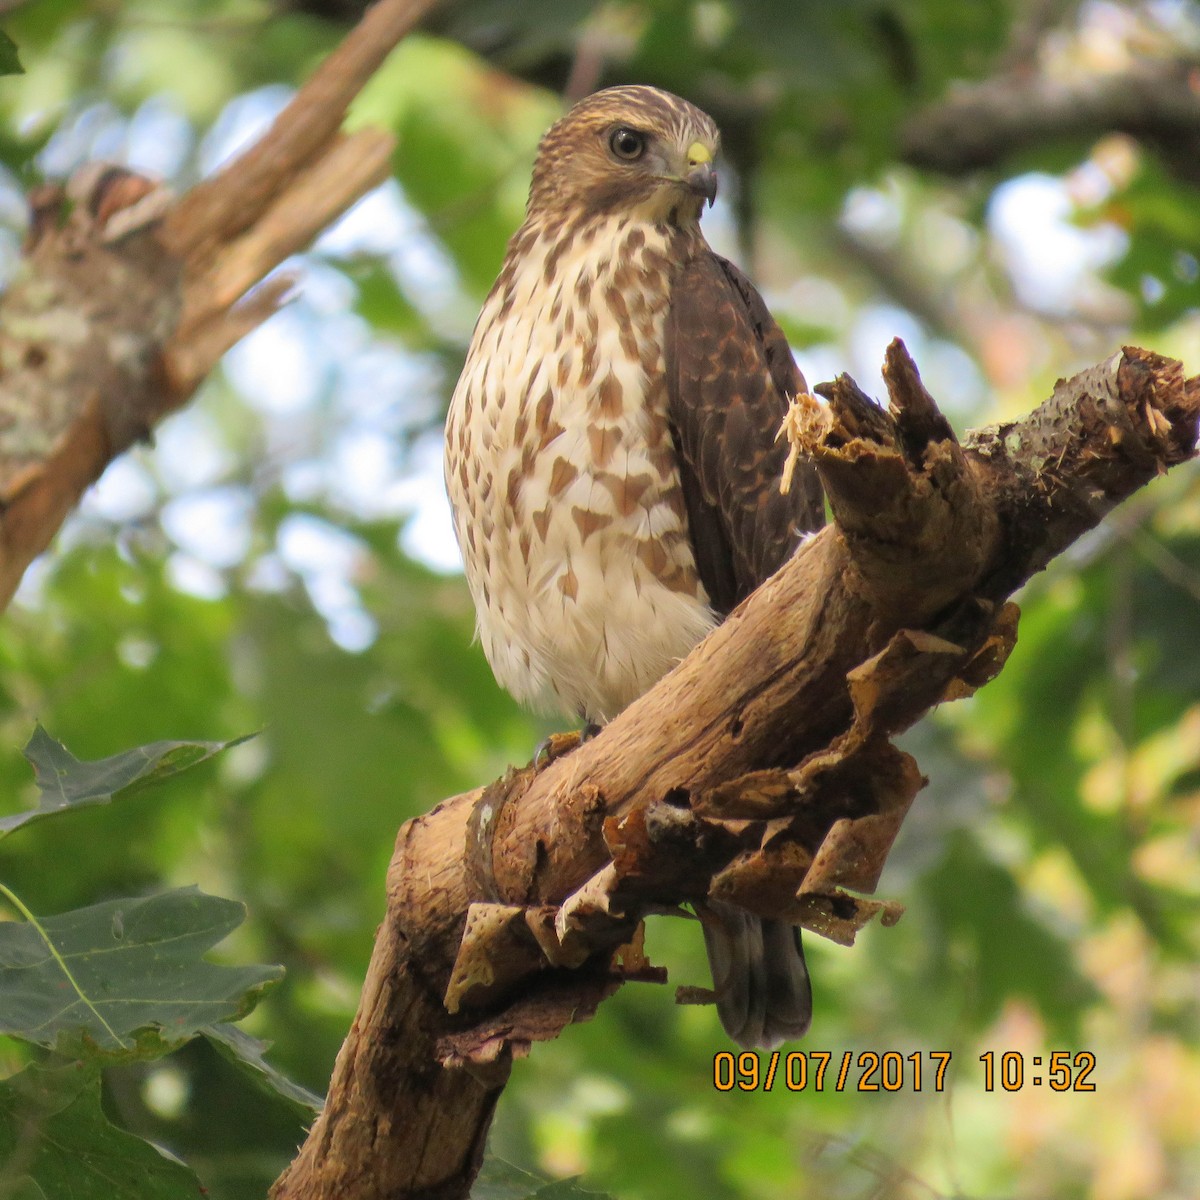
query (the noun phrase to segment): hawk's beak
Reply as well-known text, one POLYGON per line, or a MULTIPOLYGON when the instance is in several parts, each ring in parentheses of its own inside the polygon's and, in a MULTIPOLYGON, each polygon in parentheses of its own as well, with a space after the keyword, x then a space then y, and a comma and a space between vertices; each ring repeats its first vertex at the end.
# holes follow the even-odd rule
POLYGON ((688 148, 687 155, 688 170, 685 177, 686 184, 694 193, 707 199, 710 208, 714 203, 718 188, 718 179, 712 161, 712 155, 708 147, 699 142, 695 142, 688 148))

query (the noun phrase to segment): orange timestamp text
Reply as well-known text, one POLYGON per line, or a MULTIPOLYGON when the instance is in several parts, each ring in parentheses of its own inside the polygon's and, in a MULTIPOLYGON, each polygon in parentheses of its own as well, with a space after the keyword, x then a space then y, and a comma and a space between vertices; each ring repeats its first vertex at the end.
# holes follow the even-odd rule
POLYGON ((785 1089, 792 1092, 814 1091, 897 1092, 907 1088, 918 1093, 926 1089, 938 1092, 944 1091, 947 1068, 953 1056, 950 1051, 899 1052, 845 1051, 838 1056, 834 1052, 811 1050, 782 1053, 777 1050, 762 1056, 752 1050, 739 1053, 724 1051, 714 1054, 713 1083, 718 1092, 785 1089))

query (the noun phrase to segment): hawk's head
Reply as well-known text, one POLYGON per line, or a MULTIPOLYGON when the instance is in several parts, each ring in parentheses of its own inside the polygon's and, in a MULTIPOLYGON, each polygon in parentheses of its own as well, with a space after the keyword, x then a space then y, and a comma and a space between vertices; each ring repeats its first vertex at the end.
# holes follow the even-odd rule
POLYGON ((622 86, 602 90, 580 101, 545 134, 538 151, 528 205, 528 215, 564 218, 578 213, 627 213, 653 222, 668 221, 675 224, 697 221, 704 201, 715 199, 717 181, 713 166, 720 135, 713 121, 695 106, 668 92, 645 86, 622 86))

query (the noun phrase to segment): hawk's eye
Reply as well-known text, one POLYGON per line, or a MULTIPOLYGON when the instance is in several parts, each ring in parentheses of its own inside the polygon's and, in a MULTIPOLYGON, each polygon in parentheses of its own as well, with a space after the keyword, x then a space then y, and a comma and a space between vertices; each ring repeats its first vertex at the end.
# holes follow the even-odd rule
POLYGON ((626 127, 619 127, 610 134, 609 145, 614 155, 618 158, 625 161, 634 161, 640 158, 645 151, 647 142, 644 134, 636 130, 626 127))

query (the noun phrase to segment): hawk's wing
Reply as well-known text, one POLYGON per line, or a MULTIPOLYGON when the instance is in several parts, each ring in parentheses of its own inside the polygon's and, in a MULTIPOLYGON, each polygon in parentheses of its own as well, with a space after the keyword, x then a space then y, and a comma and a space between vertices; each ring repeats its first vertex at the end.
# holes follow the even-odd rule
POLYGON ((775 439, 790 397, 807 388, 783 333, 749 280, 728 261, 709 251, 686 264, 674 277, 666 327, 666 362, 670 420, 678 454, 691 538, 699 574, 715 610, 725 614, 789 558, 803 533, 823 525, 823 503, 815 470, 807 462, 798 465, 789 494, 780 494, 779 485, 788 445, 775 439))
MULTIPOLYGON (((778 489, 788 445, 775 440, 790 397, 807 388, 784 336, 753 286, 733 265, 710 251, 689 262, 674 278, 666 327, 666 358, 669 411, 697 568, 715 610, 725 614, 788 559, 803 533, 823 524, 823 502, 815 471, 809 463, 799 463, 787 496, 778 489)), ((725 1029, 741 1046, 770 1048, 804 1034, 811 1019, 812 996, 798 928, 715 902, 706 905, 705 939, 713 974, 718 1010, 725 1029)))

